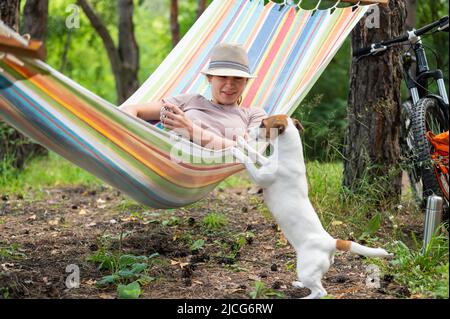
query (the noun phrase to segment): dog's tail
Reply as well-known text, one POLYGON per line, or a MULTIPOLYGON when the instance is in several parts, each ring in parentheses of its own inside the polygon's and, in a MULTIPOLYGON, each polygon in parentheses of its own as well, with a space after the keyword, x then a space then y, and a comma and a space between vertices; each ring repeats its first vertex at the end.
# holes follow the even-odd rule
POLYGON ((385 250, 381 248, 372 248, 361 245, 352 241, 349 241, 337 239, 336 242, 336 249, 342 251, 347 251, 351 252, 355 254, 362 255, 368 257, 389 257, 393 255, 389 253, 385 250))

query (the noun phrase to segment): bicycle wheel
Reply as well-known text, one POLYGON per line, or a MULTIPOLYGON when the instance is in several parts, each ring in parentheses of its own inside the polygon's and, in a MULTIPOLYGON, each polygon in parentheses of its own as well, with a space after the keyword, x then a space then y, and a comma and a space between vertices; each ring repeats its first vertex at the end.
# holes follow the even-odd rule
MULTIPOLYGON (((435 194, 444 198, 444 202, 448 200, 443 194, 448 194, 448 176, 442 176, 436 171, 436 167, 431 159, 432 147, 426 136, 426 132, 430 131, 437 135, 448 130, 448 121, 437 100, 433 98, 426 98, 419 100, 414 107, 414 111, 412 117, 412 128, 415 146, 415 153, 417 157, 417 163, 416 167, 419 169, 423 188, 423 202, 431 195, 435 194)), ((448 218, 448 202, 444 204, 445 218, 448 218)))
POLYGON ((412 129, 412 116, 413 104, 411 100, 407 100, 402 104, 401 117, 400 143, 402 163, 405 171, 407 172, 412 192, 417 203, 421 204, 423 199, 423 187, 420 172, 417 166, 416 152, 414 139, 414 135, 412 129))

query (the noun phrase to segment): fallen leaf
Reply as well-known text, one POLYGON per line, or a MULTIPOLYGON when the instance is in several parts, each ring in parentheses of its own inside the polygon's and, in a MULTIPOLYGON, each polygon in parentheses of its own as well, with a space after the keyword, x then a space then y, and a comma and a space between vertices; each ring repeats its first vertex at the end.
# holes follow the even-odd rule
POLYGON ((50 221, 49 220, 48 224, 53 226, 57 226, 59 223, 59 219, 55 219, 50 221))
POLYGON ((88 279, 90 280, 83 281, 83 284, 85 284, 89 286, 93 286, 95 285, 97 281, 92 279, 88 279))
POLYGON ((29 217, 28 216, 28 220, 36 220, 36 215, 34 215, 36 214, 32 215, 29 217))
POLYGON ((86 215, 87 213, 88 212, 84 209, 82 209, 79 211, 79 215, 86 215))
POLYGON ((341 221, 335 220, 337 221, 333 221, 332 224, 332 226, 338 226, 343 224, 343 222, 341 221))
POLYGON ((273 250, 275 249, 271 246, 267 245, 263 245, 263 248, 267 250, 273 250))

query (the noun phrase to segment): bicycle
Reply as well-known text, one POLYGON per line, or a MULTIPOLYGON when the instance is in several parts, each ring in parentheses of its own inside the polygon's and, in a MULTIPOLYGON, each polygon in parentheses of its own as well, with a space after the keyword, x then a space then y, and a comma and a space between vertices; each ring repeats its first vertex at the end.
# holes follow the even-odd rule
POLYGON ((402 104, 401 117, 401 135, 400 142, 402 158, 409 162, 406 168, 416 200, 424 206, 428 196, 435 194, 444 198, 444 220, 448 220, 449 194, 448 134, 446 138, 446 152, 434 143, 433 138, 437 136, 443 137, 442 133, 449 131, 449 103, 443 73, 440 69, 430 70, 425 49, 421 36, 431 32, 449 32, 449 17, 446 16, 419 29, 407 31, 404 35, 383 42, 373 43, 368 47, 355 50, 353 56, 357 58, 379 54, 394 46, 404 44, 408 45, 409 49, 402 54, 403 78, 411 96, 402 104), (438 87, 439 95, 428 91, 430 79, 436 81, 438 87))

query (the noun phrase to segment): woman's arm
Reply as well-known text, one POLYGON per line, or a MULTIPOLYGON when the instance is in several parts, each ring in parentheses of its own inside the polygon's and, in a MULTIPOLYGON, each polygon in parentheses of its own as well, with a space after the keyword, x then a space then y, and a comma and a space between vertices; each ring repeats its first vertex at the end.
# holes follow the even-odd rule
POLYGON ((236 145, 235 141, 225 138, 205 129, 200 126, 193 123, 184 113, 179 107, 173 104, 165 102, 163 105, 166 109, 161 114, 163 117, 162 122, 165 127, 185 136, 195 143, 207 148, 215 150, 219 150, 236 145))
POLYGON ((164 105, 162 101, 157 101, 155 102, 151 102, 143 104, 132 105, 128 105, 120 106, 119 109, 129 114, 140 118, 146 121, 153 120, 160 120, 160 113, 161 109, 164 105))

